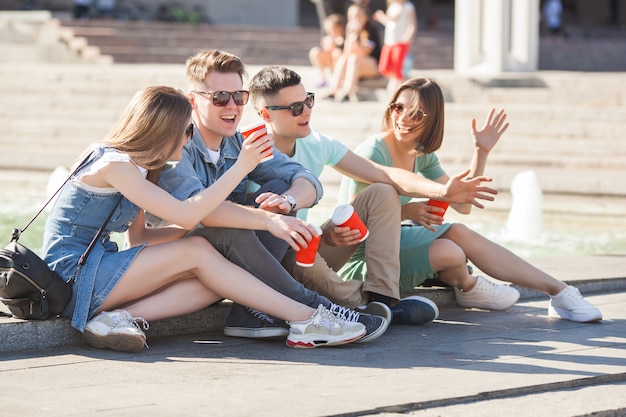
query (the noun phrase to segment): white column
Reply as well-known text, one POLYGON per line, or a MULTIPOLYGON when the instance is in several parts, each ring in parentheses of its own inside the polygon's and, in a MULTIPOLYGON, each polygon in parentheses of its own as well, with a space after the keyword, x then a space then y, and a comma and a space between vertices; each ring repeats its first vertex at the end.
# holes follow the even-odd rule
POLYGON ((455 8, 454 70, 461 75, 495 75, 509 71, 525 72, 538 70, 539 15, 539 0, 456 0, 455 8))

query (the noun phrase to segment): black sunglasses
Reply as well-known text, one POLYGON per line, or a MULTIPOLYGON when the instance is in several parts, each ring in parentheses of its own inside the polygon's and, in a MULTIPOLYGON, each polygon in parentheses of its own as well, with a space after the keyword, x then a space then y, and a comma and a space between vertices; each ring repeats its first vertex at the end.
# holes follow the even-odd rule
MULTIPOLYGON (((401 114, 406 110, 406 108, 403 104, 397 103, 391 103, 389 106, 390 111, 392 111, 400 115, 401 114)), ((414 121, 418 122, 422 121, 423 118, 427 116, 427 114, 425 114, 423 110, 418 108, 417 112, 416 112, 412 118, 414 121)))
POLYGON ((249 95, 249 91, 243 90, 239 90, 234 92, 222 91, 193 91, 191 92, 206 95, 211 97, 213 105, 219 107, 226 106, 232 96, 234 103, 238 106, 242 106, 248 103, 249 95))
POLYGON ((301 115, 304 109, 305 104, 309 109, 313 107, 314 103, 314 93, 308 92, 305 100, 300 102, 296 102, 288 106, 265 106, 269 110, 290 110, 293 117, 297 117, 297 116, 301 115))

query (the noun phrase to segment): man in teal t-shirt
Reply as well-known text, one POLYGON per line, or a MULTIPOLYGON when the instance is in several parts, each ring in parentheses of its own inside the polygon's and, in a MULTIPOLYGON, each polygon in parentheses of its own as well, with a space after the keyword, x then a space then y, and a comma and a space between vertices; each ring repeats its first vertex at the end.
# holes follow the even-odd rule
MULTIPOLYGON (((253 77, 249 86, 254 107, 265 121, 268 131, 272 133, 275 145, 281 152, 301 164, 318 177, 326 165, 333 167, 345 175, 371 184, 350 203, 369 229, 370 235, 360 244, 361 236, 358 230, 334 226, 330 220, 322 225, 323 232, 319 250, 313 268, 302 267, 295 264, 295 251, 289 250, 283 261, 283 266, 298 280, 308 287, 343 305, 357 307, 373 301, 382 302, 390 306, 393 316, 392 323, 424 324, 438 317, 438 309, 432 301, 416 296, 401 298, 399 287, 400 266, 399 259, 400 211, 398 194, 413 197, 431 197, 454 202, 475 202, 475 198, 484 198, 479 192, 486 192, 479 177, 470 181, 461 181, 462 175, 455 176, 444 186, 402 169, 384 167, 358 156, 337 140, 311 129, 309 123, 314 103, 314 94, 306 92, 298 73, 283 67, 266 67, 253 77), (357 251, 361 251, 366 260, 367 272, 364 281, 344 280, 336 274, 357 251)), ((307 212, 298 212, 299 217, 306 219, 307 212)))

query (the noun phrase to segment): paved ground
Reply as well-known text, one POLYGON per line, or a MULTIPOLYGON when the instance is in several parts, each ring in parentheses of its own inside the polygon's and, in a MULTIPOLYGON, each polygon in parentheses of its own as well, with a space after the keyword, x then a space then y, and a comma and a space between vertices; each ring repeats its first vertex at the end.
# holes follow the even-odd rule
POLYGON ((355 416, 359 415, 492 416, 504 413, 509 416, 579 416, 602 411, 604 416, 626 415, 626 360, 626 292, 591 295, 590 300, 604 310, 605 320, 598 324, 580 324, 546 318, 547 299, 522 302, 503 312, 467 311, 451 306, 443 307, 438 321, 421 327, 391 327, 385 335, 372 343, 313 350, 288 349, 281 341, 255 341, 225 337, 220 331, 151 339, 151 348, 137 354, 125 354, 79 347, 40 350, 3 354, 0 369, 4 385, 0 398, 4 409, 21 416, 135 416, 140 415, 163 416, 355 416))
MULTIPOLYGON (((623 395, 626 384, 626 278, 623 255, 572 259, 537 259, 536 265, 568 282, 575 283, 605 314, 602 323, 581 324, 547 318, 547 297, 522 290, 522 301, 504 312, 468 311, 454 306, 450 292, 440 289, 426 293, 441 306, 439 320, 421 327, 392 326, 385 335, 371 343, 310 350, 289 349, 280 341, 257 341, 225 337, 217 320, 205 325, 207 330, 175 336, 153 337, 182 330, 174 327, 204 324, 206 318, 226 315, 227 305, 210 308, 202 314, 168 322, 155 322, 148 333, 150 349, 134 355, 93 349, 80 345, 0 353, 0 376, 5 383, 0 398, 4 408, 22 416, 46 415, 50 416, 189 416, 201 414, 219 416, 355 416, 359 415, 490 416, 505 413, 510 416, 579 416, 583 415, 626 416, 626 400, 623 395)), ((19 320, 1 319, 0 342, 3 351, 12 338, 29 335, 23 343, 40 339, 64 338, 63 331, 45 333, 55 323, 67 329, 68 324, 60 319, 43 323, 24 323, 19 335, 19 320)))

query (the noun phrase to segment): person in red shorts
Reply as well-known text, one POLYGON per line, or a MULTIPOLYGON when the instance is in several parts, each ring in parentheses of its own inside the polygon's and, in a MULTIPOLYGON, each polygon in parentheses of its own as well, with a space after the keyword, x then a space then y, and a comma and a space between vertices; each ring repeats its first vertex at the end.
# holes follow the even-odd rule
POLYGON ((415 7, 411 1, 403 0, 388 0, 386 13, 379 9, 373 16, 373 19, 379 22, 385 27, 384 36, 384 41, 379 61, 379 72, 389 80, 387 87, 388 91, 392 92, 406 79, 405 66, 405 60, 410 51, 411 44, 417 30, 417 23, 415 7))

